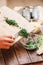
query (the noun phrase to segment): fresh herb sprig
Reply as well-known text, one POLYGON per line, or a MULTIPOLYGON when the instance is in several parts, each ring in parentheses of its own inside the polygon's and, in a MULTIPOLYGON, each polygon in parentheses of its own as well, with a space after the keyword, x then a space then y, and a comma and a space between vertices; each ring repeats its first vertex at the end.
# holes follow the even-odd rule
POLYGON ((5 18, 5 20, 9 25, 13 25, 14 26, 19 27, 19 26, 16 22, 15 20, 10 20, 12 19, 5 18))
POLYGON ((27 38, 29 34, 26 29, 21 29, 18 33, 19 35, 24 37, 27 38))

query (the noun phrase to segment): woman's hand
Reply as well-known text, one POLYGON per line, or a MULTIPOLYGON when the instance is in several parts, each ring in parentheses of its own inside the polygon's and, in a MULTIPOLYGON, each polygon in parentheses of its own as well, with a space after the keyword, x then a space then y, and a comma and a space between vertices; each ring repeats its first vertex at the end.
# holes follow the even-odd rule
POLYGON ((12 36, 4 36, 0 37, 0 49, 9 49, 14 43, 14 38, 13 40, 12 36))

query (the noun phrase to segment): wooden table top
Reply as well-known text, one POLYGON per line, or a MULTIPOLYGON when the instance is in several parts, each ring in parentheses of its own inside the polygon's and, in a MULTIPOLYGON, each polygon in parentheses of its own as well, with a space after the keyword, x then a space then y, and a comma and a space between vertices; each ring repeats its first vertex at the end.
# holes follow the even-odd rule
POLYGON ((43 65, 43 55, 39 56, 37 55, 35 51, 33 52, 32 50, 31 52, 26 50, 27 49, 24 49, 20 43, 19 41, 18 43, 17 43, 12 47, 8 50, 0 50, 0 65, 43 65))

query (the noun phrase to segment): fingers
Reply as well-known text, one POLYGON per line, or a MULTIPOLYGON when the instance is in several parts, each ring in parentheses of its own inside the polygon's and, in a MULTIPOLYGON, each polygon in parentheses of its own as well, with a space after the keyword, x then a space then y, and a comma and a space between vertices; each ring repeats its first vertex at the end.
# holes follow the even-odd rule
POLYGON ((9 49, 12 45, 13 47, 14 41, 14 40, 12 36, 2 36, 4 37, 0 37, 0 48, 3 49, 9 49))
POLYGON ((8 43, 4 42, 4 44, 3 42, 0 48, 4 49, 8 49, 12 46, 14 45, 12 43, 8 43))
POLYGON ((6 36, 8 35, 2 37, 14 39, 13 38, 12 36, 6 36))
POLYGON ((3 41, 11 43, 15 42, 14 41, 14 39, 6 38, 4 38, 3 41))
POLYGON ((4 42, 3 45, 6 46, 12 46, 14 44, 12 43, 4 42))
POLYGON ((14 42, 14 40, 12 36, 3 36, 3 41, 9 42, 12 43, 14 42))
POLYGON ((4 46, 0 47, 2 49, 7 49, 11 48, 7 46, 4 46))

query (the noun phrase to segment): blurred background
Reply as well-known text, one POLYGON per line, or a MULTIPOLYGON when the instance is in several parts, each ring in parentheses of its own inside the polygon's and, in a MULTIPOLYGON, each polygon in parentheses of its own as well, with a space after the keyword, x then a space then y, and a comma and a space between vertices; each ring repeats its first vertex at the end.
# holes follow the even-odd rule
POLYGON ((31 6, 38 5, 42 5, 43 7, 43 0, 0 0, 0 6, 6 5, 10 7, 10 8, 14 8, 14 6, 31 6))

